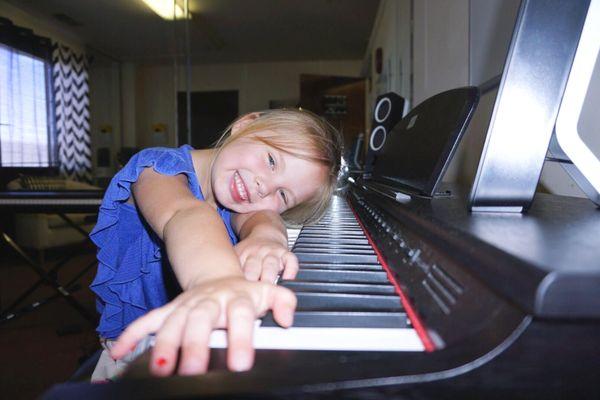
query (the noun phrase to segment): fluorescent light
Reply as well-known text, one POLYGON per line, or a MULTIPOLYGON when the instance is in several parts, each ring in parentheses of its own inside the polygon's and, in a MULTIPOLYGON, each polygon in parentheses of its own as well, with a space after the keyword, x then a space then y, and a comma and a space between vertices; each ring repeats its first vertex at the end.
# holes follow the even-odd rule
MULTIPOLYGON (((166 20, 181 19, 185 19, 185 13, 183 8, 173 0, 143 0, 151 9, 161 17, 166 20)), ((188 11, 188 14, 191 18, 191 15, 188 11)))

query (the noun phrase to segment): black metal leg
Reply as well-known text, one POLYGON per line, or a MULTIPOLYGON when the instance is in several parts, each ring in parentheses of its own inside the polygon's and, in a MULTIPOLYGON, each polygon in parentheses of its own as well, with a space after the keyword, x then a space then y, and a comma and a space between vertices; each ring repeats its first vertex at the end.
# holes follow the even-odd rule
POLYGON ((62 213, 58 213, 57 215, 62 219, 72 228, 80 233, 83 237, 87 239, 89 234, 89 233, 84 230, 79 226, 72 221, 69 217, 62 213))
MULTIPOLYGON (((57 299, 62 296, 55 294, 51 296, 43 299, 42 299, 23 307, 19 310, 12 312, 4 311, 0 317, 0 324, 2 324, 16 319, 24 314, 32 311, 52 301, 57 299)), ((97 261, 95 260, 90 262, 86 267, 77 274, 65 285, 68 289, 71 294, 80 289, 80 286, 76 282, 87 273, 90 269, 96 265, 97 261)))
MULTIPOLYGON (((0 315, 5 315, 12 312, 15 308, 19 306, 27 297, 45 283, 45 279, 39 279, 38 281, 25 291, 13 301, 10 305, 5 308, 1 310, 0 315)), ((79 252, 79 249, 71 252, 66 255, 61 259, 50 269, 45 273, 51 277, 61 269, 75 254, 79 252)), ((82 240, 82 244, 86 243, 82 240)), ((68 283, 66 286, 70 286, 68 283)))
POLYGON ((11 237, 4 232, 2 232, 2 237, 6 243, 12 247, 27 263, 40 277, 43 281, 54 289, 60 297, 62 297, 87 320, 91 323, 95 325, 97 319, 91 313, 76 300, 74 299, 69 290, 60 284, 59 282, 48 275, 45 270, 36 263, 15 243, 11 237))
MULTIPOLYGON (((22 316, 28 313, 38 309, 42 306, 47 304, 62 297, 60 294, 55 294, 36 301, 9 313, 5 313, 0 316, 0 325, 6 323, 13 321, 22 316)), ((80 284, 75 284, 71 286, 67 286, 69 293, 73 294, 81 288, 80 284)))

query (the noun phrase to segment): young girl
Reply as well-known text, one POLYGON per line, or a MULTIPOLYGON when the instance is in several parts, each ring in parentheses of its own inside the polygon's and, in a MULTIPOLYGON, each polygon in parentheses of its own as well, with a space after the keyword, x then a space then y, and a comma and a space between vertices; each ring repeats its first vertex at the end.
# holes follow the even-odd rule
POLYGON ((113 378, 134 355, 148 346, 143 339, 152 333, 156 333, 150 368, 153 375, 164 376, 175 372, 186 375, 204 373, 208 366, 210 333, 217 328, 228 328, 228 368, 239 371, 249 369, 253 363, 252 335, 255 319, 271 309, 277 322, 285 328, 292 324, 296 300, 292 291, 272 284, 280 272, 285 280, 294 278, 298 268, 297 258, 288 251, 286 229, 279 215, 291 223, 302 224, 317 220, 325 210, 334 188, 340 164, 341 142, 339 135, 330 125, 310 112, 299 110, 274 110, 249 114, 235 121, 214 149, 195 150, 185 144, 178 149, 152 148, 137 153, 123 169, 116 174, 107 190, 101 206, 97 224, 90 236, 98 248, 98 271, 91 288, 97 295, 97 309, 101 315, 98 330, 104 350, 92 377, 93 381, 113 378))

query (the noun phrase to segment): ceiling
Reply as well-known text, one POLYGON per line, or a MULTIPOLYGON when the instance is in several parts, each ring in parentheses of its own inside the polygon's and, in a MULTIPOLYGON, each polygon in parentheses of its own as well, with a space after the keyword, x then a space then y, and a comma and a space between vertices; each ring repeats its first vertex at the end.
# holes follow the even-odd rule
POLYGON ((189 36, 189 48, 193 63, 363 59, 374 22, 379 0, 188 0, 192 18, 186 28, 186 21, 165 21, 159 17, 140 0, 7 0, 12 4, 32 14, 52 20, 84 40, 85 44, 97 52, 121 61, 146 62, 172 60, 175 54, 186 54, 186 30, 189 36))

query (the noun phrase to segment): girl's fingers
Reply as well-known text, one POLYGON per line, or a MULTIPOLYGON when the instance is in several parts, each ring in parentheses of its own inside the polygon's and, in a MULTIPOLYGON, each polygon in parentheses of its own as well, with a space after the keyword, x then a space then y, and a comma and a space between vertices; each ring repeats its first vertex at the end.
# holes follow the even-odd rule
POLYGON ((177 362, 177 354, 182 342, 183 334, 189 312, 192 308, 184 302, 178 306, 166 319, 156 335, 155 343, 151 358, 150 367, 151 373, 157 376, 167 376, 173 373, 177 362))
POLYGON ((282 264, 279 258, 273 255, 266 255, 262 262, 262 266, 261 281, 265 282, 272 283, 276 282, 277 277, 281 269, 282 264))
POLYGON ((228 337, 228 345, 227 362, 229 369, 236 371, 244 371, 250 369, 254 361, 253 334, 255 318, 256 317, 255 308, 251 300, 245 297, 237 297, 229 302, 227 310, 228 329, 227 333, 228 337))
POLYGON ((156 332, 160 328, 167 317, 172 311, 174 306, 171 302, 169 304, 151 311, 147 314, 139 318, 127 327, 115 343, 111 350, 111 357, 114 359, 120 359, 132 351, 140 340, 149 334, 156 332))
POLYGON ((207 369, 210 355, 209 342, 211 332, 218 323, 221 308, 218 302, 210 300, 205 300, 198 304, 189 312, 183 337, 180 362, 179 364, 178 373, 182 375, 193 375, 205 373, 207 369))
POLYGON ((272 300, 270 306, 272 310, 275 321, 283 327, 290 327, 293 323, 294 313, 297 303, 297 298, 291 290, 280 286, 274 286, 273 291, 272 300))
MULTIPOLYGON (((181 356, 178 373, 186 375, 206 373, 210 352, 208 345, 212 330, 226 325, 228 330, 228 367, 233 370, 242 371, 251 368, 254 361, 253 334, 256 315, 272 309, 275 320, 282 326, 287 327, 291 326, 297 301, 295 295, 288 289, 263 282, 246 282, 242 280, 236 283, 238 290, 230 291, 231 297, 224 292, 217 297, 202 300, 196 296, 188 297, 183 300, 175 301, 152 311, 129 326, 114 345, 111 354, 114 358, 119 359, 129 352, 147 334, 157 332, 154 349, 152 353, 150 369, 154 375, 163 376, 172 374, 177 364, 178 352, 181 346, 181 356)), ((278 262, 278 257, 271 257, 278 262)))
POLYGON ((244 265, 243 263, 244 275, 247 280, 254 281, 258 281, 261 274, 261 266, 259 258, 255 257, 248 257, 244 265))
POLYGON ((298 272, 299 266, 297 257, 293 252, 286 251, 282 257, 284 268, 283 274, 282 275, 282 279, 286 280, 295 279, 298 272))

